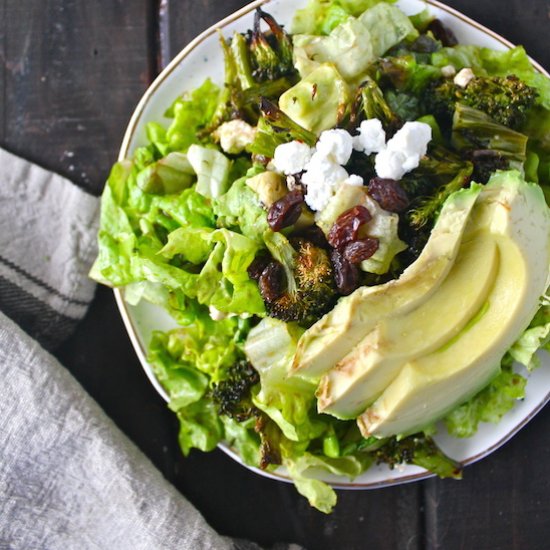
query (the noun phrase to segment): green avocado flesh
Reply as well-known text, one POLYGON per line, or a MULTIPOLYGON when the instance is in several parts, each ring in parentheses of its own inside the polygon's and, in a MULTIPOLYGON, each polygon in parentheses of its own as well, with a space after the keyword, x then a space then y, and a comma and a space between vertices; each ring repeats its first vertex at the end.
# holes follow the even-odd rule
POLYGON ((328 413, 341 418, 355 418, 380 395, 408 360, 419 357, 438 349, 457 335, 482 308, 495 280, 499 263, 498 249, 493 239, 484 237, 474 239, 462 245, 453 268, 435 293, 417 308, 404 315, 384 319, 345 357, 321 379, 317 395, 319 411, 328 413))
MULTIPOLYGON (((417 355, 412 354, 405 358, 377 399, 357 420, 359 428, 364 436, 389 437, 411 434, 434 422, 479 391, 498 373, 503 356, 532 319, 539 306, 541 296, 547 288, 550 258, 550 215, 541 190, 538 186, 524 182, 518 172, 503 172, 494 176, 480 194, 465 233, 462 249, 470 242, 492 242, 497 252, 497 260, 492 285, 479 280, 479 269, 485 262, 494 263, 494 255, 488 252, 491 246, 481 252, 486 256, 472 261, 472 267, 463 267, 457 262, 448 275, 449 281, 460 269, 470 273, 473 279, 457 289, 460 294, 468 293, 472 286, 481 285, 485 290, 475 294, 475 305, 462 320, 462 331, 439 340, 440 348, 417 355)), ((424 307, 432 307, 435 316, 439 310, 440 324, 432 322, 424 325, 423 340, 436 339, 429 331, 445 330, 446 318, 437 293, 429 298, 424 307)))
POLYGON ((299 340, 292 368, 292 373, 315 381, 332 368, 341 360, 374 329, 379 322, 389 316, 404 315, 418 307, 436 291, 446 277, 455 261, 466 225, 481 188, 477 186, 456 193, 446 201, 428 242, 418 259, 405 270, 399 279, 373 287, 361 287, 349 296, 341 299, 333 309, 305 332, 299 340))

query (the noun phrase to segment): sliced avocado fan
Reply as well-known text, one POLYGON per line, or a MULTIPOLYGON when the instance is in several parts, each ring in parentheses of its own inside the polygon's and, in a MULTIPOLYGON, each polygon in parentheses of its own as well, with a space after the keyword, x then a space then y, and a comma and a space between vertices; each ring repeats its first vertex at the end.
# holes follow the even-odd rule
MULTIPOLYGON (((539 185, 526 183, 518 172, 497 172, 482 191, 472 212, 472 217, 464 238, 491 239, 498 251, 498 266, 494 282, 488 290, 482 306, 471 318, 461 331, 436 350, 418 357, 412 356, 406 361, 378 398, 357 420, 363 436, 402 436, 416 432, 440 418, 478 392, 499 372, 503 356, 521 333, 526 329, 540 305, 540 297, 547 289, 550 260, 550 213, 539 185)), ((437 293, 430 299, 436 302, 433 306, 437 312, 437 293)), ((441 316, 441 325, 445 325, 445 318, 441 316)), ((476 272, 473 283, 478 284, 476 272)))

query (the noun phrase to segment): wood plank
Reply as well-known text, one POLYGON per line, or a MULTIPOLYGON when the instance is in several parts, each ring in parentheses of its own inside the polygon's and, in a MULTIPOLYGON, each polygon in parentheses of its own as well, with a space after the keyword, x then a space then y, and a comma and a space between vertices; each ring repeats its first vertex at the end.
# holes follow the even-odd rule
POLYGON ((162 53, 162 61, 164 65, 180 51, 190 41, 203 31, 240 8, 248 4, 249 0, 228 0, 221 2, 214 0, 164 0, 160 3, 162 7, 161 14, 162 42, 164 47, 162 53))
POLYGON ((6 25, 1 22, 6 21, 6 0, 0 0, 0 144, 4 141, 5 125, 6 99, 5 95, 6 69, 6 38, 7 30, 6 25))
POLYGON ((110 166, 116 157, 125 127, 137 102, 157 69, 148 54, 151 43, 151 2, 143 0, 128 3, 105 0, 93 2, 69 2, 58 0, 38 4, 29 0, 3 0, 3 15, 0 21, 3 48, 2 71, 4 100, 2 104, 3 128, 2 142, 5 147, 42 165, 62 173, 92 192, 99 193, 110 166))
POLYGON ((504 447, 480 462, 465 469, 463 480, 459 482, 436 480, 430 481, 425 485, 427 550, 468 550, 473 548, 510 549, 516 550, 546 548, 550 539, 550 524, 548 517, 550 486, 548 467, 550 460, 550 410, 546 409, 504 447))

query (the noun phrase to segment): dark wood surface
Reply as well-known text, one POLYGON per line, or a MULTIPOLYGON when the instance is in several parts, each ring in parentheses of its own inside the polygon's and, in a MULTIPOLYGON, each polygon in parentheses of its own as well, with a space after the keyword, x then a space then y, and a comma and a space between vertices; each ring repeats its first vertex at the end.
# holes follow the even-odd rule
MULTIPOLYGON (((200 509, 210 523, 223 534, 252 539, 267 546, 282 540, 299 542, 309 549, 542 549, 550 547, 550 470, 550 409, 545 410, 508 444, 485 460, 466 469, 462 482, 434 480, 374 491, 339 492, 339 505, 330 517, 311 509, 290 485, 261 478, 233 462, 219 451, 208 454, 194 453, 184 460, 177 446, 177 422, 144 375, 127 337, 110 291, 100 287, 88 313, 72 337, 55 352, 59 358, 121 428, 177 488, 200 509)), ((0 145, 64 175, 96 195, 100 193, 134 107, 152 79, 183 45, 211 24, 245 4, 244 0, 43 0, 0 0, 0 145)), ((515 42, 524 44, 533 57, 550 68, 548 42, 550 4, 542 0, 506 1, 454 0, 449 4, 515 42)))

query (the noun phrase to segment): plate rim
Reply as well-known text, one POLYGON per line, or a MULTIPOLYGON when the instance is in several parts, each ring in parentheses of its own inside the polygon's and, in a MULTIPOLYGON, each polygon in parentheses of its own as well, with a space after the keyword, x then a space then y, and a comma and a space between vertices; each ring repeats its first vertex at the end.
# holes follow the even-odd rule
MULTIPOLYGON (((134 110, 125 131, 117 159, 120 163, 127 158, 131 142, 147 105, 157 90, 182 61, 198 46, 215 33, 261 6, 270 3, 272 0, 254 0, 204 30, 185 46, 156 77, 141 97, 134 110)), ((155 376, 146 354, 137 335, 137 331, 125 301, 123 288, 113 288, 116 303, 127 333, 141 365, 153 387, 165 401, 169 403, 169 396, 155 376)), ((369 483, 345 482, 326 482, 335 489, 358 490, 376 489, 409 483, 435 477, 435 474, 426 470, 419 472, 369 483)), ((486 457, 508 442, 534 418, 546 405, 550 400, 550 389, 543 400, 528 415, 503 437, 483 451, 461 460, 460 464, 465 467, 486 457)), ((455 17, 496 40, 509 49, 514 48, 515 44, 494 31, 472 19, 454 8, 435 0, 422 0, 425 4, 433 6, 455 17)), ((223 442, 217 445, 226 454, 249 470, 269 479, 292 483, 290 478, 282 474, 262 470, 254 466, 245 464, 240 456, 223 442)), ((530 61, 537 71, 550 78, 550 73, 539 63, 529 56, 530 61)))

